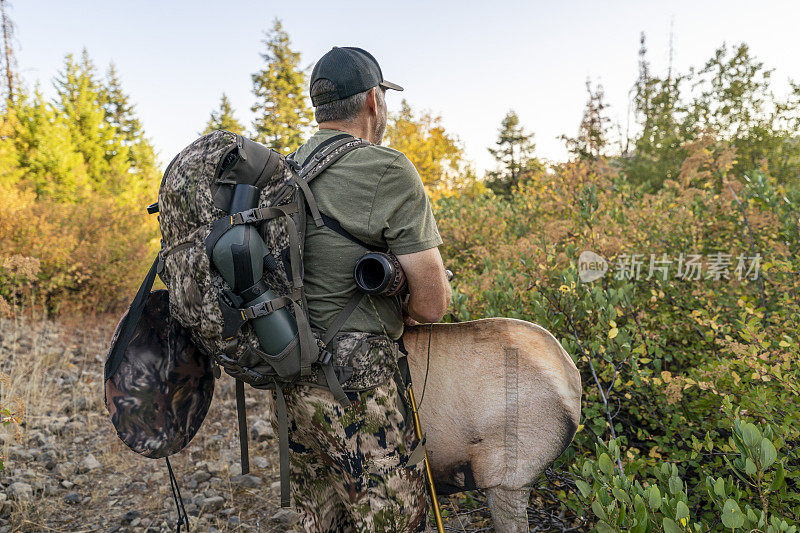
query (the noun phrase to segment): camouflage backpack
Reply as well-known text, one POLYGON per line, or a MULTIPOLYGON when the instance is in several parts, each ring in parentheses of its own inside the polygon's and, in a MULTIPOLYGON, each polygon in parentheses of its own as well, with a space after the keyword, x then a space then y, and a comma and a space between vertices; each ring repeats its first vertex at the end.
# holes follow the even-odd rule
MULTIPOLYGON (((157 203, 147 207, 149 212, 158 214, 162 236, 161 249, 130 308, 119 324, 106 361, 106 402, 120 438, 135 451, 151 457, 165 457, 182 449, 196 433, 207 411, 214 383, 208 392, 209 371, 218 377, 220 367, 235 378, 243 474, 249 473, 244 385, 275 390, 280 452, 281 506, 289 507, 288 428, 284 389, 296 383, 329 388, 343 407, 350 405, 345 390, 362 390, 373 387, 394 376, 382 362, 397 360, 397 345, 383 336, 338 332, 364 295, 358 290, 325 332, 311 330, 303 284, 303 249, 307 216, 372 251, 377 250, 349 234, 334 220, 320 213, 308 184, 346 153, 371 143, 342 133, 321 144, 301 165, 260 144, 233 133, 221 130, 202 136, 179 153, 166 168, 161 184, 157 203), (213 259, 215 244, 237 225, 255 227, 267 250, 263 263, 263 274, 251 287, 231 287, 213 259), (258 318, 276 316, 280 312, 290 314, 296 324, 296 335, 281 353, 266 353, 252 323, 258 318), (235 188, 244 184, 254 188, 253 208, 230 212, 235 188), (142 374, 142 358, 149 360, 160 360, 151 383, 129 376, 142 374), (200 383, 206 396, 182 402, 171 401, 175 395, 188 398, 182 391, 200 383), (155 418, 142 415, 142 405, 149 399, 163 407, 155 418), (157 273, 169 290, 150 292, 157 273), (241 304, 267 292, 273 297, 248 307, 241 304), (357 353, 373 353, 374 372, 357 353), (177 421, 169 428, 162 427, 165 419, 177 421)), ((253 266, 233 261, 237 273, 253 266)))

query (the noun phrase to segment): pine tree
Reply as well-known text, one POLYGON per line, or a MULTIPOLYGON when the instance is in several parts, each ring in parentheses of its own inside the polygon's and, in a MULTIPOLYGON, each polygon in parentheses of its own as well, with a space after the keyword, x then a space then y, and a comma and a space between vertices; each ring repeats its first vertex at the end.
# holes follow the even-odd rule
POLYGON ((71 203, 79 202, 92 192, 92 184, 87 172, 87 165, 72 135, 73 129, 62 112, 45 100, 37 87, 31 98, 21 91, 17 93, 17 97, 9 107, 8 117, 13 133, 10 138, 14 143, 14 151, 16 158, 16 166, 24 171, 7 184, 34 191, 39 197, 47 197, 60 202, 71 203))
POLYGON ((201 133, 201 135, 220 129, 229 131, 240 134, 245 134, 245 128, 238 120, 235 116, 233 108, 227 95, 223 93, 221 98, 219 110, 212 112, 209 120, 205 128, 201 133))
POLYGON ((623 160, 627 176, 634 182, 641 183, 654 190, 661 186, 664 180, 678 178, 681 162, 686 158, 685 142, 693 138, 695 130, 695 122, 687 117, 685 105, 681 101, 680 85, 690 76, 672 75, 671 68, 666 77, 660 78, 651 73, 650 66, 646 56, 647 52, 645 35, 641 33, 639 55, 639 76, 633 88, 633 105, 641 131, 634 141, 634 151, 623 160))
POLYGON ((100 92, 100 100, 105 112, 105 120, 107 124, 115 129, 117 141, 129 149, 128 154, 129 173, 136 175, 140 180, 151 184, 158 174, 154 147, 145 136, 142 125, 135 112, 135 106, 130 102, 130 98, 123 89, 115 66, 112 62, 109 66, 105 80, 100 92))
POLYGON ((283 28, 280 20, 276 19, 271 30, 263 42, 266 46, 266 52, 261 55, 267 64, 265 68, 252 75, 253 91, 256 97, 256 102, 251 109, 256 115, 253 125, 256 140, 284 154, 288 154, 301 144, 313 118, 305 93, 307 82, 307 74, 299 67, 300 53, 292 50, 289 35, 283 28))
POLYGON ((70 133, 78 151, 83 157, 87 166, 88 175, 98 190, 107 189, 112 192, 124 190, 129 183, 128 172, 129 147, 122 142, 115 127, 106 121, 106 111, 103 106, 104 100, 104 90, 97 78, 94 65, 84 49, 80 62, 76 62, 71 54, 66 55, 63 70, 53 82, 57 92, 57 110, 63 114, 70 129, 70 133))
POLYGON ((568 151, 574 156, 582 160, 597 160, 603 155, 603 151, 608 142, 607 136, 609 119, 605 113, 607 107, 603 87, 599 83, 594 90, 588 79, 586 84, 588 99, 579 128, 577 137, 571 138, 563 135, 559 138, 565 141, 568 151))
POLYGON ((498 164, 498 169, 487 173, 489 187, 496 192, 502 194, 510 194, 515 186, 519 183, 526 174, 533 172, 542 168, 541 163, 532 155, 535 148, 532 133, 526 133, 524 129, 520 124, 519 118, 515 111, 510 110, 502 120, 496 143, 497 148, 488 148, 489 152, 493 155, 498 164))

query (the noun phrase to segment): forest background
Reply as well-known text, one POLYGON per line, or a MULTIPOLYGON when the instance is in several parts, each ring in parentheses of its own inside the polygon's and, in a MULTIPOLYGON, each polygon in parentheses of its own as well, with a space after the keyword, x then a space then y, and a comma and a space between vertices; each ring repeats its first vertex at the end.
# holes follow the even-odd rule
MULTIPOLYGON (((416 165, 434 203, 447 265, 456 272, 453 305, 446 319, 454 322, 499 315, 541 323, 559 338, 580 369, 584 381, 583 418, 575 442, 534 492, 531 505, 555 508, 552 527, 591 527, 601 531, 795 531, 800 517, 800 373, 798 369, 800 238, 800 85, 789 79, 787 95, 777 98, 772 71, 743 44, 723 45, 703 64, 686 72, 652 72, 642 35, 638 77, 631 82, 630 105, 636 133, 626 134, 608 118, 603 87, 587 80, 587 103, 575 136, 563 136, 571 158, 559 163, 537 159, 533 135, 510 109, 490 150, 498 165, 484 176, 477 176, 456 136, 444 129, 440 116, 404 103, 389 119, 386 144, 404 152, 416 165), (595 282, 581 282, 578 255, 588 249, 609 261, 609 271, 595 282)), ((4 91, 0 122, 0 314, 50 320, 68 315, 115 316, 125 309, 158 247, 158 222, 143 210, 156 196, 162 168, 113 64, 101 73, 87 51, 67 57, 53 81, 56 97, 47 100, 38 86, 29 87, 15 67, 12 23, 3 9, 2 87, 4 91)), ((244 134, 286 154, 313 131, 313 114, 305 97, 308 74, 279 20, 275 20, 264 38, 263 67, 252 75, 254 122, 244 125, 223 93, 203 132, 221 128, 244 134)), ((4 424, 24 420, 24 408, 0 396, 4 424)))

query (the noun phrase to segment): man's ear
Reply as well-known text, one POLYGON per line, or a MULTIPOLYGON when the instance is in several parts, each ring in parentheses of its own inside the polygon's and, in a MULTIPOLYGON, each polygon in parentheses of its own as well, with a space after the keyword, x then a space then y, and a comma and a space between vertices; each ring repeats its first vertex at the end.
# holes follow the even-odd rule
POLYGON ((378 115, 379 111, 379 106, 377 100, 377 87, 372 87, 374 88, 369 89, 366 100, 367 108, 370 114, 378 115))

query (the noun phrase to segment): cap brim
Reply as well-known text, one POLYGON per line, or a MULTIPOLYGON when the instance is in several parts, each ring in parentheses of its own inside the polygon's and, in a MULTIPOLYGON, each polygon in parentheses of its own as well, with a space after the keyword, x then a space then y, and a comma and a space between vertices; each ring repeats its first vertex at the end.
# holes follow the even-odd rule
POLYGON ((379 83, 380 86, 387 89, 391 89, 399 91, 404 91, 403 87, 400 86, 391 82, 385 80, 379 83))

